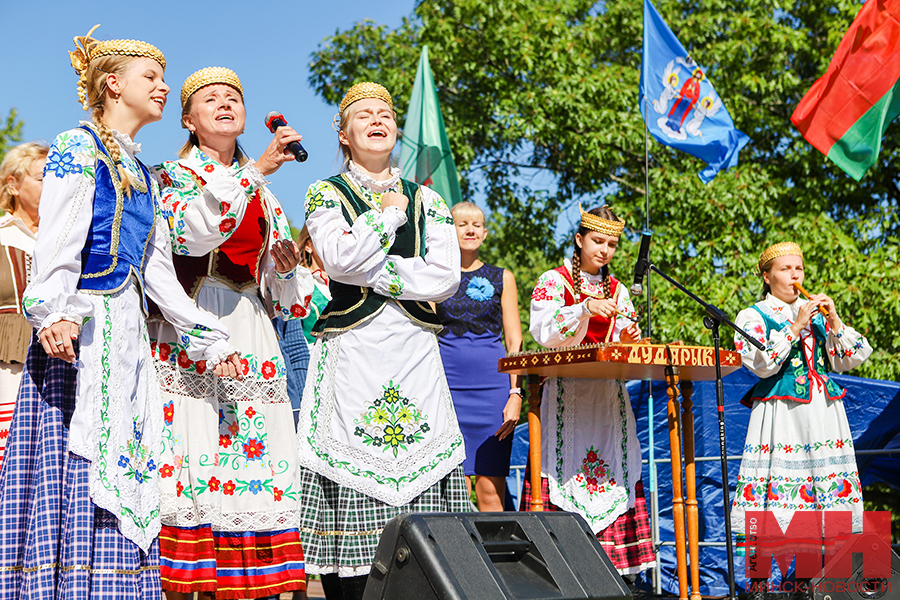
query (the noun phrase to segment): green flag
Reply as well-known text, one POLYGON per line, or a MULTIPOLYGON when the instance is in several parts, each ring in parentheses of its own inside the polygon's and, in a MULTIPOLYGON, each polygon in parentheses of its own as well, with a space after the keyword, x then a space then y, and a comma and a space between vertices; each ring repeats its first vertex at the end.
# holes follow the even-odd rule
POLYGON ((450 207, 462 199, 455 166, 438 101, 434 80, 428 60, 428 49, 426 45, 422 52, 416 75, 405 126, 401 140, 400 165, 403 178, 428 186, 440 194, 450 207))

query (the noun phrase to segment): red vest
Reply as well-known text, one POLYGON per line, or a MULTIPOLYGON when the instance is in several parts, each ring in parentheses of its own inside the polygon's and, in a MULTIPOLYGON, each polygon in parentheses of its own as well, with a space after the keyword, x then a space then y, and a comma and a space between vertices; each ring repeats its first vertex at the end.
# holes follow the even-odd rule
MULTIPOLYGON (((613 315, 611 319, 600 316, 591 317, 589 323, 587 332, 581 344, 610 343, 617 315, 613 315)), ((565 305, 570 306, 581 302, 588 298, 604 299, 602 295, 587 294, 582 290, 576 302, 574 295, 574 285, 572 277, 569 271, 564 265, 555 269, 564 279, 564 291, 565 305)), ((619 283, 614 277, 610 276, 611 282, 610 290, 613 300, 617 299, 619 283)))

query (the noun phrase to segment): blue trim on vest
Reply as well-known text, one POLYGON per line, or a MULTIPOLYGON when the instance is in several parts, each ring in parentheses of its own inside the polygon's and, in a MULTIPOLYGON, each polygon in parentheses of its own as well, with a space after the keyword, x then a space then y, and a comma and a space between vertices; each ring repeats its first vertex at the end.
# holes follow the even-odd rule
POLYGON ((156 204, 153 198, 149 170, 135 158, 147 187, 147 192, 141 192, 133 187, 129 198, 125 196, 112 158, 99 138, 90 128, 82 126, 94 139, 99 151, 95 166, 95 190, 92 206, 92 218, 82 254, 82 273, 77 287, 89 293, 110 294, 118 291, 124 287, 132 273, 137 277, 145 314, 147 310, 147 302, 144 292, 143 277, 147 259, 147 248, 155 227, 156 217, 156 204))

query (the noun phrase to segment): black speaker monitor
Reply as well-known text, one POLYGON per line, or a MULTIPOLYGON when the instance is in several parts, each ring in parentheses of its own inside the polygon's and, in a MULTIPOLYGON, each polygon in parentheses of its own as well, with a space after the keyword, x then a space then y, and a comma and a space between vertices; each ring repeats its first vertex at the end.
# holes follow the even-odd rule
POLYGON ((388 523, 380 541, 364 595, 364 600, 612 600, 631 600, 631 594, 586 523, 578 514, 561 512, 507 513, 418 513, 401 515, 388 523))

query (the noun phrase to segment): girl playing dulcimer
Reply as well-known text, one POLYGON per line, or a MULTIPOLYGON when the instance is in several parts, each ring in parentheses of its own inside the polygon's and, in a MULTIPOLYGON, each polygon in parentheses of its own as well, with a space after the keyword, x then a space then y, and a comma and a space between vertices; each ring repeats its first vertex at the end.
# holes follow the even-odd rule
MULTIPOLYGON (((761 378, 741 402, 752 408, 731 517, 733 529, 741 537, 745 532, 745 511, 771 511, 784 531, 796 510, 831 510, 852 511, 854 532, 861 531, 863 507, 852 437, 844 406, 845 391, 828 376, 829 371, 843 372, 859 366, 871 355, 872 348, 862 335, 842 322, 832 299, 823 294, 811 295, 808 300, 799 297, 804 279, 804 266, 801 248, 791 241, 772 245, 761 254, 758 265, 764 283, 761 301, 739 313, 735 322, 767 347, 759 351, 736 334, 735 344, 745 366, 761 378)), ((751 580, 751 596, 762 598, 765 580, 751 580)), ((798 588, 808 595, 808 581, 797 580, 798 588)))
MULTIPOLYGON (((656 565, 641 477, 641 449, 636 435, 635 422, 624 382, 615 380, 560 378, 552 377, 544 382, 541 407, 542 435, 542 494, 544 510, 562 510, 579 513, 584 517, 621 575, 635 574, 656 565)), ((537 342, 548 348, 560 348, 586 344, 612 342, 633 343, 641 338, 634 309, 626 287, 610 275, 608 266, 614 255, 625 223, 604 206, 581 214, 581 225, 574 237, 574 256, 560 267, 542 274, 532 295, 530 331, 537 342)), ((530 481, 526 479, 522 505, 527 511, 531 501, 530 481)))

